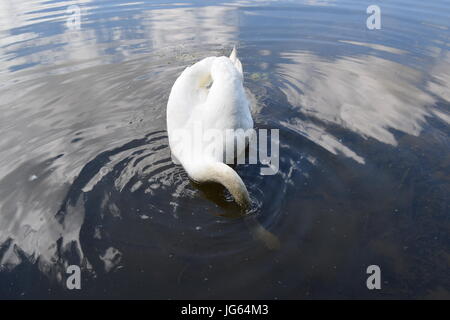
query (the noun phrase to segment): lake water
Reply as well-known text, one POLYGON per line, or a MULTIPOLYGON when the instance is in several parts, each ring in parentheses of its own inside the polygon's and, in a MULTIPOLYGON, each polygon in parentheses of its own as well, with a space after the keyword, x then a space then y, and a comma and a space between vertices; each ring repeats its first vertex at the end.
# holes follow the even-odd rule
POLYGON ((168 2, 1 0, 0 13, 0 298, 124 298, 193 299, 216 298, 290 299, 339 298, 450 298, 450 1, 378 0, 229 1, 184 1, 168 2), (275 176, 261 176, 258 165, 240 165, 236 169, 247 185, 255 207, 251 216, 280 239, 280 248, 272 251, 252 236, 245 218, 232 218, 236 208, 221 188, 198 188, 189 181, 184 170, 171 162, 165 124, 166 103, 172 84, 184 68, 210 55, 228 55, 235 44, 244 68, 245 86, 256 102, 254 117, 256 128, 280 129, 280 170, 275 176), (82 290, 66 289, 66 267, 75 264, 82 268, 82 290), (381 270, 381 290, 367 290, 367 266, 378 265, 381 270), (366 24, 370 4, 381 8, 381 29, 369 30, 366 24), (66 22, 79 8, 80 28, 66 22))

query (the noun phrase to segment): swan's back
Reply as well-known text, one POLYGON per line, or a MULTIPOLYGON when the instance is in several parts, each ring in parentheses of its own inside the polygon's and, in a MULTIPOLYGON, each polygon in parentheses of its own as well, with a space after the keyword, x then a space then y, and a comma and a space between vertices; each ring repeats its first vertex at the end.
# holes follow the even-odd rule
MULTIPOLYGON (((174 144, 175 132, 183 130, 188 133, 192 133, 197 128, 201 126, 202 130, 219 130, 223 132, 229 129, 248 129, 253 128, 253 121, 251 116, 249 103, 243 85, 242 65, 236 56, 236 51, 234 50, 230 57, 208 57, 185 69, 173 85, 169 98, 167 109, 167 122, 170 145, 173 153, 189 173, 187 166, 187 155, 181 155, 174 144)), ((213 155, 192 150, 189 161, 194 155, 197 159, 214 157, 213 155)), ((219 146, 225 150, 225 145, 219 146)), ((216 160, 221 161, 216 156, 216 160)), ((186 154, 186 148, 183 149, 186 154)))
POLYGON ((193 108, 205 102, 209 89, 207 88, 211 66, 216 57, 208 57, 185 69, 182 73, 176 80, 171 90, 167 107, 167 121, 169 136, 174 129, 181 128, 183 127, 191 116, 193 108))

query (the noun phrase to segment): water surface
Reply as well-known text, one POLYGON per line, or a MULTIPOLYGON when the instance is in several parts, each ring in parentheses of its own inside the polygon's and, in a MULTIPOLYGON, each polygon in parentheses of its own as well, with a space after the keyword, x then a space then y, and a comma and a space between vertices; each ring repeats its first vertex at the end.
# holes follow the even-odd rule
POLYGON ((341 1, 337 0, 261 1, 84 1, 1 0, 0 9, 0 298, 137 298, 180 299, 228 298, 279 299, 318 298, 450 298, 450 140, 450 3, 446 1, 341 1), (246 183, 254 203, 254 217, 281 240, 280 250, 270 250, 253 237, 244 219, 229 219, 236 208, 222 188, 199 188, 191 183, 182 168, 172 163, 165 128, 165 110, 170 87, 184 68, 207 56, 228 55, 235 44, 244 67, 245 85, 254 100, 256 128, 280 129, 280 171, 274 176, 260 176, 258 165, 240 165, 236 169, 246 183), (74 264, 82 266, 82 291, 65 290, 66 266, 74 264), (369 291, 366 286, 366 266, 378 264, 382 272, 382 291, 369 291), (381 6, 382 22, 380 31, 366 29, 367 8, 372 3, 381 6), (82 13, 80 30, 67 28, 68 6, 78 5, 82 13))

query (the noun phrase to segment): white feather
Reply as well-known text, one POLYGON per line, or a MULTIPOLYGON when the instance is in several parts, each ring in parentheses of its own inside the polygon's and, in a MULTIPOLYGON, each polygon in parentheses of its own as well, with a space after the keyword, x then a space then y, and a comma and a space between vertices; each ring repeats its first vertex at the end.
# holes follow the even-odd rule
MULTIPOLYGON (((191 179, 200 182, 212 181, 221 183, 228 189, 237 202, 244 201, 249 201, 248 193, 242 181, 235 171, 224 164, 225 157, 222 153, 212 152, 216 150, 227 150, 227 144, 233 143, 234 148, 234 140, 228 139, 215 141, 211 149, 211 141, 206 141, 204 137, 197 137, 196 148, 180 141, 177 135, 185 135, 195 138, 195 130, 201 127, 203 133, 215 131, 222 133, 224 137, 228 129, 253 129, 253 121, 250 110, 250 105, 243 86, 243 78, 242 65, 237 56, 235 47, 229 57, 208 57, 185 69, 175 82, 170 93, 167 108, 167 126, 170 146, 172 154, 183 166, 191 179)), ((245 145, 241 145, 236 154, 238 155, 245 151, 245 145)), ((234 139, 239 138, 236 133, 234 139)))

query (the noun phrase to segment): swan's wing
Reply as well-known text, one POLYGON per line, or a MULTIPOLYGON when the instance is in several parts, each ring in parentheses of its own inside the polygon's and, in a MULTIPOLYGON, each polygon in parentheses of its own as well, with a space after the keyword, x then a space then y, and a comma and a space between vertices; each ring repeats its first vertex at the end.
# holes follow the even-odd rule
POLYGON ((235 46, 234 46, 231 54, 229 58, 233 63, 239 72, 242 77, 243 77, 243 70, 242 65, 240 61, 237 57, 237 51, 235 46))
POLYGON ((167 123, 169 131, 176 128, 180 128, 184 126, 192 114, 194 109, 205 101, 207 94, 207 89, 202 87, 208 82, 208 78, 210 78, 210 72, 211 66, 216 57, 208 57, 185 69, 175 82, 170 93, 167 106, 167 123))

